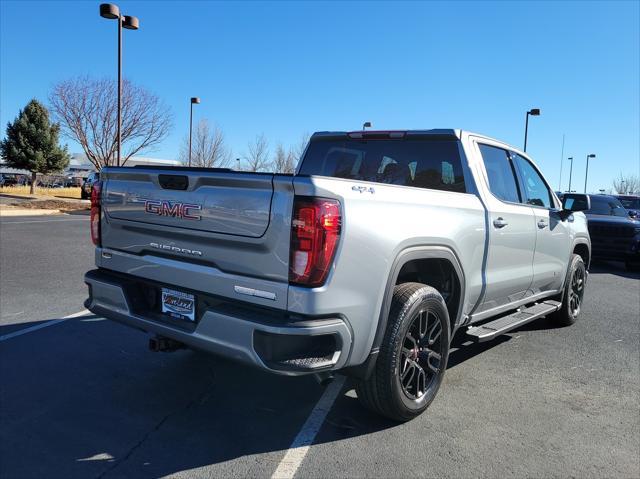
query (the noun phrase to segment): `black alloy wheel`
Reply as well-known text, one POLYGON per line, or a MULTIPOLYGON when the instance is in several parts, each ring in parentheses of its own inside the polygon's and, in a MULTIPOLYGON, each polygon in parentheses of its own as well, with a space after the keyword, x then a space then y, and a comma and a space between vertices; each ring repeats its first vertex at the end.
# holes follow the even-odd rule
POLYGON ((441 361, 444 354, 441 338, 442 328, 440 319, 436 311, 430 309, 417 312, 411 321, 406 333, 401 351, 400 367, 398 373, 403 392, 410 400, 419 400, 431 386, 440 373, 441 361))

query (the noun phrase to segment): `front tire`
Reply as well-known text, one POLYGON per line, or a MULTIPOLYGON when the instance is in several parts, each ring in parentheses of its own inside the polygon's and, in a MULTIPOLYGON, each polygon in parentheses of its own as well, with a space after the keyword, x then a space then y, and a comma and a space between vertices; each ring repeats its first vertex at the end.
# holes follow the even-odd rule
POLYGON ((567 326, 575 323, 581 311, 586 283, 586 268, 583 260, 581 256, 574 254, 572 258, 562 297, 562 303, 560 309, 549 317, 556 323, 563 326, 567 326))
POLYGON ((397 421, 407 421, 421 414, 433 401, 443 379, 449 354, 450 332, 448 312, 443 298, 435 288, 418 283, 405 283, 395 287, 386 329, 374 370, 369 378, 360 382, 356 387, 358 398, 365 407, 377 413, 397 421))

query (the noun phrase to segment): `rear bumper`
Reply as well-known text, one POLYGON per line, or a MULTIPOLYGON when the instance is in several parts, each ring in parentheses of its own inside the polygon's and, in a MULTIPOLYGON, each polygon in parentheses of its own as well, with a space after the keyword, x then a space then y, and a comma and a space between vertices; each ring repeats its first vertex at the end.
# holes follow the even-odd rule
POLYGON ((89 287, 89 297, 85 304, 88 309, 96 314, 132 327, 179 341, 188 346, 255 366, 278 374, 297 375, 340 369, 346 365, 352 342, 352 335, 348 324, 341 317, 319 318, 290 318, 283 314, 254 307, 244 307, 239 303, 231 304, 222 302, 201 308, 197 323, 181 326, 161 319, 158 314, 151 313, 147 314, 140 307, 140 300, 134 296, 132 285, 138 278, 131 276, 113 273, 107 270, 99 269, 90 271, 85 276, 85 282, 89 287))

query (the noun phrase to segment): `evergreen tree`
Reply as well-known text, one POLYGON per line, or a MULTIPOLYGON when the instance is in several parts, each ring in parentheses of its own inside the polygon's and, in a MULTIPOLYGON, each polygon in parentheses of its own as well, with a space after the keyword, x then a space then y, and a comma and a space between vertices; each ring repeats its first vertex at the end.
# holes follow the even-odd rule
POLYGON ((27 170, 31 172, 31 193, 34 193, 37 173, 48 174, 61 171, 69 164, 69 156, 66 145, 61 148, 58 143, 60 129, 59 125, 50 123, 48 109, 33 98, 19 114, 14 121, 7 124, 6 138, 0 142, 0 150, 7 166, 14 168, 27 170))

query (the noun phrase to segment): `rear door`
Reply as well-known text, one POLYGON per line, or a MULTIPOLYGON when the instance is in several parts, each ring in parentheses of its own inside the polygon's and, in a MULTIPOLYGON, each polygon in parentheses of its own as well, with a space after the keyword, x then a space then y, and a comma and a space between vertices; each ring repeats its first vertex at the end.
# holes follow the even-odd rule
POLYGON ((528 205, 521 203, 521 195, 513 163, 507 150, 487 140, 475 143, 483 160, 484 170, 482 178, 489 193, 485 199, 488 215, 488 253, 486 267, 486 286, 484 300, 476 312, 479 313, 491 310, 522 299, 530 293, 529 289, 533 276, 533 264, 536 236, 535 215, 532 208, 528 205))
POLYGON ((540 173, 530 161, 516 153, 511 152, 512 158, 517 168, 524 202, 530 205, 535 215, 536 231, 536 242, 533 266, 533 281, 531 287, 533 294, 541 292, 557 290, 561 288, 567 268, 567 261, 570 256, 571 239, 567 221, 561 220, 554 196, 540 173))

